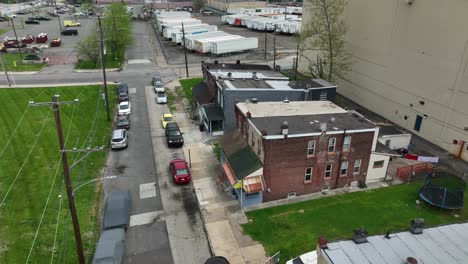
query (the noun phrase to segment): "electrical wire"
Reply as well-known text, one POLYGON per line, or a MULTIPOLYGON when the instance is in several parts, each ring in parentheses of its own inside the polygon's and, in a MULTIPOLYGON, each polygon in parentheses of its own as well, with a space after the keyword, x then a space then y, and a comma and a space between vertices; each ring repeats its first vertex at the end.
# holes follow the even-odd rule
POLYGON ((13 132, 7 141, 5 146, 3 148, 1 152, 0 150, 0 160, 6 149, 9 145, 12 139, 16 133, 16 132, 25 116, 25 115, 27 111, 30 107, 29 103, 28 105, 24 111, 22 115, 13 132))
POLYGON ((53 263, 53 259, 55 254, 55 250, 57 238, 58 231, 60 218, 61 209, 62 201, 62 195, 60 195, 59 207, 57 215, 57 221, 55 230, 54 241, 52 251, 50 263, 52 264, 53 263))
MULTIPOLYGON (((51 187, 42 213, 40 221, 36 230, 36 232, 30 249, 28 255, 27 259, 25 263, 28 263, 32 253, 37 238, 41 227, 50 198, 54 188, 55 183, 60 167, 60 166, 62 159, 62 155, 60 155, 59 161, 57 164, 55 173, 51 187)), ((67 131, 67 134, 65 138, 64 144, 66 145, 71 129, 76 108, 76 104, 74 104, 72 114, 67 131)))

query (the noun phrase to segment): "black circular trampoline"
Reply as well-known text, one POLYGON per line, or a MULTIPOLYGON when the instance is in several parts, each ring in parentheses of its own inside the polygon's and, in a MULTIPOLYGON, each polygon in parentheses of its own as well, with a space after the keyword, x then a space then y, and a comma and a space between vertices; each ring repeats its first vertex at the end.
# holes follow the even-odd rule
POLYGON ((424 185, 421 188, 419 192, 419 196, 426 202, 434 206, 439 207, 445 209, 458 209, 463 208, 464 204, 464 193, 466 186, 466 181, 462 178, 449 173, 443 172, 433 172, 426 176, 424 185))

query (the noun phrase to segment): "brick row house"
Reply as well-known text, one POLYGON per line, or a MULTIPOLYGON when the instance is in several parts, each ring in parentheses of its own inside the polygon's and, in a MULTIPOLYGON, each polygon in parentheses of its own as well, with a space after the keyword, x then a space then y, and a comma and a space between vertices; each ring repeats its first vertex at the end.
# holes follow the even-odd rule
POLYGON ((379 127, 363 117, 347 111, 328 101, 301 101, 293 102, 277 102, 237 103, 235 111, 236 117, 236 128, 223 136, 220 141, 223 151, 223 167, 230 183, 244 206, 318 192, 329 189, 339 188, 360 182, 364 183, 368 172, 371 153, 376 149, 379 127), (230 165, 243 160, 247 162, 243 173, 239 175, 238 164, 230 165), (234 151, 229 145, 239 145, 243 150, 234 151))

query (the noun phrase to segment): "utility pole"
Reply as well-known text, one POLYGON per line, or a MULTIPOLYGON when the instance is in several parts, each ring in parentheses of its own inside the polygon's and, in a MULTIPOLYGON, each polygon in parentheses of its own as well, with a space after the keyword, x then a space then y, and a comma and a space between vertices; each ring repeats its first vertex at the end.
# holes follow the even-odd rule
POLYGON ((100 33, 100 45, 101 61, 103 73, 104 88, 105 100, 107 117, 107 121, 110 121, 110 117, 109 102, 108 97, 107 84, 105 67, 105 63, 104 44, 102 28, 100 16, 98 16, 99 27, 100 33))
POLYGON ((60 30, 61 33, 63 29, 62 28, 60 17, 60 15, 57 16, 60 30))
POLYGON ((295 65, 294 80, 297 80, 298 63, 299 47, 299 43, 298 41, 296 53, 296 58, 295 65))
POLYGON ((276 36, 274 36, 274 41, 273 45, 274 43, 273 52, 274 52, 273 55, 274 60, 273 65, 273 69, 276 70, 276 36))
POLYGON ((182 29, 183 39, 182 41, 184 49, 185 62, 186 70, 186 77, 189 77, 188 65, 187 58, 187 53, 185 43, 185 36, 184 25, 182 21, 182 29))
POLYGON ((22 52, 21 48, 20 44, 21 45, 19 41, 18 40, 17 34, 14 23, 14 18, 12 17, 11 19, 12 25, 14 32, 16 40, 17 44, 18 42, 19 48, 19 52, 22 59, 22 52))
MULTIPOLYGON (((76 104, 80 100, 76 99, 73 101, 68 101, 58 102, 58 95, 54 95, 52 98, 52 102, 42 102, 36 103, 32 101, 29 102, 30 106, 48 106, 52 105, 55 116, 56 125, 62 163, 64 180, 65 185, 68 199, 68 203, 73 225, 76 245, 76 249, 78 257, 78 264, 85 264, 85 261, 81 237, 81 233, 74 198, 70 174, 70 168, 75 165, 78 161, 70 166, 68 165, 67 152, 91 152, 102 151, 103 147, 93 149, 89 148, 85 149, 80 149, 66 150, 65 146, 59 108, 59 105, 64 104, 76 104)), ((88 154, 84 155, 87 156, 88 154)))
POLYGON ((7 70, 4 64, 2 54, 0 51, 0 60, 1 66, 2 66, 7 80, 9 85, 10 88, 11 86, 11 82, 7 72, 7 70))
POLYGON ((265 28, 265 41, 264 54, 264 58, 266 61, 267 57, 267 32, 265 28))

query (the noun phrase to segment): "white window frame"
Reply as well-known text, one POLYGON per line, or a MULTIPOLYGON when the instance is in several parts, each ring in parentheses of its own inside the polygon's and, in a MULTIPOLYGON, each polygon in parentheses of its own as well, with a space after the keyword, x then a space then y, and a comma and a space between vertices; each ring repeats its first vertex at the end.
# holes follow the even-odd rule
POLYGON ((315 140, 311 140, 309 141, 308 142, 307 155, 308 157, 316 155, 315 154, 315 146, 316 142, 315 140), (308 153, 311 151, 309 150, 312 150, 312 154, 308 153), (312 144, 312 148, 311 146, 312 144))
POLYGON ((340 171, 340 176, 346 176, 348 172, 348 170, 349 162, 347 161, 343 161, 341 162, 340 171), (343 166, 345 162, 346 166, 343 166), (344 174, 343 172, 344 169, 344 174))
POLYGON ((351 136, 346 136, 344 137, 343 150, 350 150, 351 142, 351 136), (347 141, 348 138, 348 143, 347 141))
POLYGON ((331 178, 332 171, 333 167, 333 164, 327 164, 326 163, 325 168, 324 178, 331 178), (327 168, 329 165, 330 167, 330 168, 328 171, 327 168), (329 176, 327 176, 327 171, 329 174, 329 176))
POLYGON ((354 161, 353 174, 357 174, 360 173, 361 166, 362 160, 360 159, 358 160, 356 160, 354 161), (357 164, 358 162, 358 166, 356 166, 357 164), (356 168, 358 169, 356 172, 356 168))
POLYGON ((333 138, 329 138, 328 143, 328 152, 330 153, 335 152, 336 143, 336 139, 334 136, 333 138), (332 151, 330 151, 330 148, 333 147, 332 151), (333 144, 330 143, 333 142, 333 144))
POLYGON ((305 169, 304 182, 310 182, 312 181, 313 171, 313 167, 308 167, 305 169), (310 173, 309 173, 306 171, 310 170, 310 173), (309 175, 309 180, 307 180, 307 178, 309 175))

